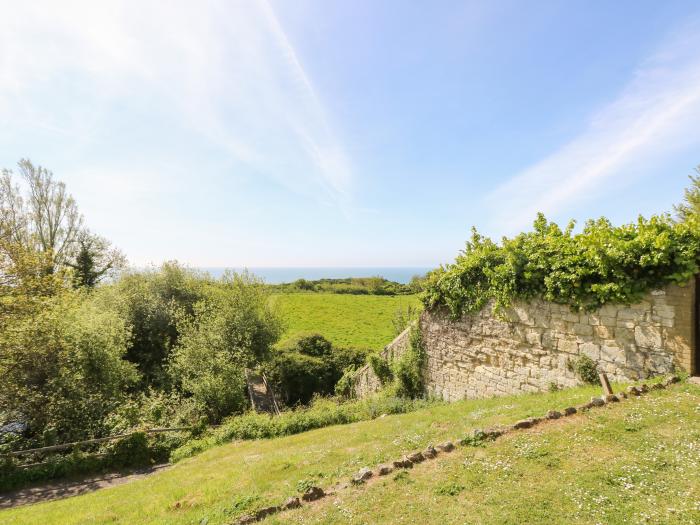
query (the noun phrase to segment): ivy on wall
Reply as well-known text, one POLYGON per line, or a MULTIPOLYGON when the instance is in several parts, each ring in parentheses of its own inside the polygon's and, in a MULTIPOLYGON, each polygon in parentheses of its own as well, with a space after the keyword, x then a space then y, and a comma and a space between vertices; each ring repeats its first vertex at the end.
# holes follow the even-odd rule
POLYGON ((633 304, 649 291, 674 283, 685 283, 698 272, 700 245, 700 232, 693 221, 676 222, 668 215, 652 216, 649 220, 641 217, 634 223, 614 227, 606 218, 588 221, 580 233, 573 233, 573 220, 564 230, 538 213, 533 230, 496 243, 473 230, 471 239, 453 263, 436 270, 429 275, 422 299, 427 308, 446 306, 453 317, 478 311, 493 299, 496 312, 511 305, 513 301, 540 298, 557 303, 569 305, 572 309, 591 311, 609 303, 633 304))

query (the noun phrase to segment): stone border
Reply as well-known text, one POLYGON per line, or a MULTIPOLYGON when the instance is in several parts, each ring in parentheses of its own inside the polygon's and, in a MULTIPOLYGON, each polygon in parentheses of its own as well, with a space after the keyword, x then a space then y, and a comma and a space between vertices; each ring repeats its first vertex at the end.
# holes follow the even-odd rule
POLYGON ((505 434, 519 430, 531 428, 543 422, 555 420, 626 399, 643 395, 653 390, 661 390, 681 381, 678 376, 672 375, 650 387, 645 382, 639 386, 629 386, 626 391, 599 397, 592 397, 590 402, 574 407, 568 407, 560 411, 551 409, 544 416, 522 419, 511 425, 494 427, 483 429, 475 429, 472 434, 457 440, 444 442, 435 446, 431 445, 421 451, 415 451, 389 463, 380 465, 374 470, 364 467, 347 483, 335 487, 326 491, 319 487, 311 487, 300 497, 291 497, 281 505, 265 507, 252 514, 246 514, 234 521, 233 525, 246 525, 260 521, 269 516, 283 511, 301 507, 305 503, 314 502, 352 485, 362 485, 375 476, 385 476, 399 469, 409 469, 424 461, 434 459, 440 454, 449 453, 455 449, 455 442, 460 446, 468 446, 486 441, 493 441, 505 434))

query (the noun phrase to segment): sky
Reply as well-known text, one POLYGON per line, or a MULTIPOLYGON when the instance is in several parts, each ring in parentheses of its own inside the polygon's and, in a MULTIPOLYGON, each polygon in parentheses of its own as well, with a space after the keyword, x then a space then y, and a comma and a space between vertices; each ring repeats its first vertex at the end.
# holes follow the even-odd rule
POLYGON ((174 259, 197 267, 326 266, 433 266, 453 260, 474 227, 495 239, 530 228, 538 210, 560 223, 606 216, 617 224, 672 210, 700 159, 700 4, 696 1, 560 1, 411 2, 383 0, 63 1, 0 1, 0 167, 11 169, 24 157, 53 171, 74 195, 90 229, 112 240, 136 267, 174 259))

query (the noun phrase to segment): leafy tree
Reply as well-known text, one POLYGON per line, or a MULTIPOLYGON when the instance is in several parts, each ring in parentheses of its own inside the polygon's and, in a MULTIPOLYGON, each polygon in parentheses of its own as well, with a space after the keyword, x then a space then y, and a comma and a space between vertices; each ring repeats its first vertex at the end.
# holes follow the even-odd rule
POLYGON ((315 395, 332 395, 336 390, 336 385, 347 369, 361 366, 366 359, 367 351, 358 349, 333 347, 332 343, 319 334, 308 334, 299 337, 274 352, 269 362, 265 366, 268 378, 276 391, 280 393, 285 405, 308 404, 315 395))
POLYGON ((67 262, 67 266, 73 269, 73 282, 76 287, 93 288, 106 276, 114 273, 126 266, 126 259, 120 251, 112 247, 108 240, 84 230, 77 238, 78 250, 73 260, 67 262))
POLYGON ((683 222, 692 222, 696 227, 700 226, 700 165, 694 170, 699 174, 696 176, 689 176, 691 183, 690 187, 684 190, 684 201, 673 207, 679 220, 683 222))
POLYGON ((268 358, 271 346, 276 342, 281 332, 279 319, 269 307, 267 290, 260 281, 247 274, 230 273, 225 276, 222 285, 208 288, 206 296, 194 305, 193 315, 180 315, 177 325, 179 339, 170 361, 170 372, 177 387, 185 394, 191 396, 205 407, 210 421, 217 422, 231 414, 241 412, 246 406, 244 371, 246 367, 253 367, 268 358))
POLYGON ((177 344, 180 335, 179 326, 184 324, 183 320, 195 314, 195 305, 205 299, 207 288, 213 286, 212 282, 203 276, 174 262, 166 262, 159 269, 125 274, 114 286, 103 291, 112 295, 112 300, 117 306, 131 329, 131 337, 125 358, 137 366, 141 374, 141 388, 145 389, 150 386, 161 389, 170 387, 170 377, 165 369, 173 347, 177 344))
POLYGON ((51 273, 71 259, 75 251, 77 238, 82 229, 83 219, 72 196, 68 194, 64 183, 55 180, 51 172, 40 166, 36 166, 26 159, 22 159, 18 164, 20 175, 26 188, 24 197, 20 186, 14 182, 11 170, 3 170, 0 179, 0 234, 6 241, 18 244, 29 250, 48 254, 47 272, 51 273))
POLYGON ((88 298, 80 293, 67 291, 47 298, 29 315, 17 317, 0 332, 0 375, 3 387, 0 391, 0 414, 11 420, 23 421, 29 424, 30 432, 42 443, 68 441, 102 434, 104 418, 124 400, 128 385, 136 379, 134 367, 123 359, 128 338, 128 328, 119 315, 98 297, 88 298))

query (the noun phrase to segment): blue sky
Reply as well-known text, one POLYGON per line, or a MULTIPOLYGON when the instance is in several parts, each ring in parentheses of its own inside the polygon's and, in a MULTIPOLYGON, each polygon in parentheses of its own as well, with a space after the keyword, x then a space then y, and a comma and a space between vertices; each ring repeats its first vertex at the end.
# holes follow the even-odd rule
POLYGON ((700 158, 700 8, 696 1, 432 2, 374 1, 68 2, 0 2, 0 166, 11 168, 24 156, 53 170, 76 197, 90 227, 118 245, 136 266, 175 259, 197 266, 430 266, 453 260, 473 226, 495 238, 528 228, 538 209, 559 222, 605 215, 617 223, 672 209, 700 158))

